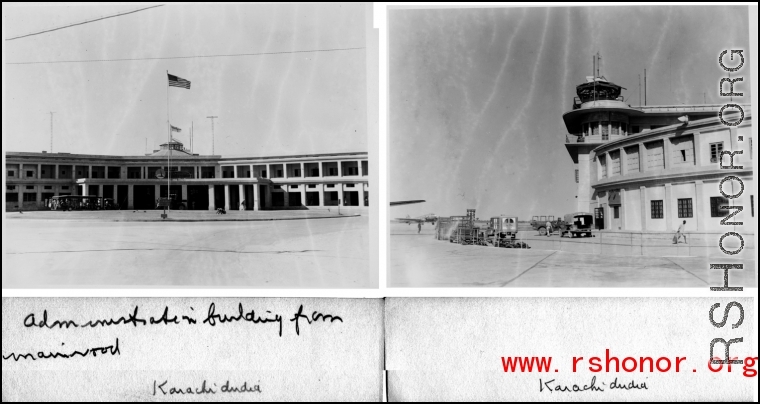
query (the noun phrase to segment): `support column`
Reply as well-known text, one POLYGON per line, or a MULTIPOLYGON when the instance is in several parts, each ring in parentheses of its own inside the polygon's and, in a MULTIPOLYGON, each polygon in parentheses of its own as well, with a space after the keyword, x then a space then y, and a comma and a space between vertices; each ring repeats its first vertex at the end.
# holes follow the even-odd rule
POLYGON ((646 222, 647 223, 646 199, 646 186, 640 186, 639 191, 640 189, 641 221, 641 227, 642 233, 647 230, 646 222))
POLYGON ((317 186, 319 197, 318 206, 320 207, 324 207, 325 205, 325 196, 324 191, 325 185, 323 184, 318 184, 317 186))
POLYGON ((288 164, 286 163, 284 163, 282 164, 283 168, 283 178, 285 179, 289 178, 288 171, 288 164))
POLYGON ((289 207, 289 196, 290 192, 288 187, 290 186, 288 185, 281 185, 281 189, 283 190, 284 196, 284 207, 289 207))
POLYGON ((342 170, 342 166, 341 161, 338 161, 337 164, 338 177, 343 177, 342 170))
POLYGON ((55 164, 57 165, 54 165, 54 179, 59 179, 59 165, 55 164))
POLYGON ((305 168, 305 164, 302 162, 300 162, 300 168, 301 178, 306 178, 305 168))
POLYGON ((273 176, 271 170, 270 164, 267 164, 265 165, 266 169, 266 178, 270 178, 269 179, 273 178, 273 176))
POLYGON ((37 164, 37 173, 36 178, 38 179, 42 179, 42 175, 41 166, 42 166, 41 164, 37 164))
POLYGON ((707 230, 707 226, 701 223, 700 218, 705 219, 709 217, 709 212, 703 212, 703 208, 704 200, 704 184, 702 180, 696 180, 695 183, 695 196, 693 210, 694 215, 693 216, 696 223, 696 231, 700 231, 707 230))
POLYGON ((362 162, 363 161, 359 160, 357 162, 358 171, 358 176, 360 177, 364 175, 363 171, 362 162))
POLYGON ((672 202, 672 185, 668 183, 669 184, 665 184, 665 199, 663 202, 663 215, 666 222, 666 231, 673 231, 673 220, 677 215, 677 209, 673 209, 672 202))
MULTIPOLYGON (((245 186, 243 184, 239 184, 238 186, 239 198, 238 198, 240 202, 246 201, 245 205, 244 210, 247 210, 249 205, 249 201, 246 200, 245 190, 245 186)), ((237 206, 236 209, 240 209, 240 206, 237 206)))
POLYGON ((620 193, 620 213, 619 211, 620 217, 620 224, 621 230, 625 230, 627 229, 626 222, 626 211, 627 209, 625 196, 626 192, 626 190, 621 188, 619 191, 620 193))
POLYGON ((344 184, 340 183, 339 182, 336 186, 338 193, 339 206, 345 206, 343 198, 344 194, 343 189, 344 184))
POLYGON ((667 170, 671 168, 671 164, 672 156, 671 157, 672 149, 672 145, 670 139, 666 138, 663 141, 664 169, 667 170))
POLYGON ((260 209, 260 184, 256 183, 254 183, 253 188, 253 210, 255 211, 259 211, 260 209))
POLYGON ((130 184, 128 186, 127 205, 127 209, 134 209, 134 188, 133 190, 134 185, 130 184))
POLYGON ((704 161, 703 162, 704 157, 702 149, 702 140, 700 132, 694 132, 693 135, 694 156, 695 166, 699 167, 703 165, 704 161))
POLYGON ((97 196, 99 197, 103 197, 104 195, 104 184, 100 184, 99 186, 98 184, 98 192, 97 196))
POLYGON ((621 147, 619 150, 620 176, 624 176, 628 174, 628 166, 627 162, 628 160, 628 156, 624 147, 621 147))
POLYGON ((645 143, 639 143, 639 168, 641 173, 645 172, 647 168, 646 167, 646 148, 644 144, 645 143))
MULTIPOLYGON (((187 201, 188 195, 187 190, 187 186, 186 184, 182 184, 181 187, 181 194, 180 199, 183 201, 187 201)), ((185 202, 188 209, 190 208, 189 203, 190 202, 185 202)))
POLYGON ((208 188, 208 200, 209 198, 208 209, 209 211, 213 211, 216 210, 215 204, 215 200, 214 185, 209 183, 208 188))
POLYGON ((81 196, 89 196, 89 187, 88 183, 84 182, 86 183, 80 184, 81 186, 82 193, 81 191, 81 196))
POLYGON ((72 165, 71 175, 71 179, 74 180, 76 180, 76 170, 77 166, 76 165, 72 165))
POLYGON ((253 167, 255 166, 252 163, 250 166, 249 164, 250 173, 249 178, 254 178, 255 176, 253 167))
POLYGON ((118 203, 118 184, 114 184, 113 187, 113 196, 114 202, 118 203))
POLYGON ((224 209, 227 211, 231 210, 230 209, 230 204, 229 185, 225 183, 224 188, 224 209))
POLYGON ((364 184, 362 183, 358 183, 356 184, 359 188, 359 206, 366 206, 364 202, 365 198, 364 184))
MULTIPOLYGON (((306 206, 306 190, 307 186, 306 184, 302 184, 300 185, 301 199, 301 204, 304 206, 306 206)), ((302 172, 303 174, 303 170, 302 168, 302 172)))
POLYGON ((264 196, 264 200, 265 202, 264 207, 267 209, 271 209, 272 205, 271 194, 272 188, 269 184, 266 188, 266 192, 264 196))
POLYGON ((42 199, 42 185, 38 185, 35 187, 36 197, 36 204, 38 208, 43 206, 44 201, 42 199))
POLYGON ((233 178, 238 178, 238 166, 234 165, 232 166, 233 168, 233 178))

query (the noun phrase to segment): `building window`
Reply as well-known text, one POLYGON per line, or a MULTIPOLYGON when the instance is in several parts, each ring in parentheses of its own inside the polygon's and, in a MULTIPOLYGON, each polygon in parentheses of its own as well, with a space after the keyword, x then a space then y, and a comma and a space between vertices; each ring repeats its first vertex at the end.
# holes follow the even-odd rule
POLYGON ((278 178, 282 177, 282 171, 283 170, 279 169, 276 171, 277 175, 278 178))
POLYGON ((620 134, 619 131, 620 131, 619 128, 620 123, 618 122, 612 122, 611 125, 611 135, 616 136, 620 134))
POLYGON ((654 219, 660 219, 664 218, 663 204, 663 200, 652 200, 651 203, 651 218, 654 219))
POLYGON ((719 142, 717 143, 711 143, 710 146, 710 162, 713 163, 718 163, 719 159, 720 159, 720 155, 723 150, 723 142, 719 142))
POLYGON ((317 185, 308 185, 308 188, 312 188, 312 189, 317 187, 315 186, 317 185))
POLYGON ((578 183, 579 183, 579 169, 575 169, 575 182, 578 183))
POLYGON ((618 206, 613 206, 613 216, 615 219, 619 219, 620 217, 620 207, 618 206))
POLYGON ((729 200, 723 197, 711 197, 710 199, 711 217, 721 217, 725 216, 730 212, 727 210, 721 210, 719 206, 729 206, 729 200))
POLYGON ((627 123, 620 122, 621 130, 621 135, 626 136, 627 134, 627 123))
POLYGON ((333 184, 326 184, 326 186, 325 184, 326 188, 333 188, 336 186, 333 184))
POLYGON ((345 186, 350 188, 355 187, 355 184, 346 184, 345 186))
POLYGON ((6 185, 6 191, 12 191, 16 190, 16 186, 14 185, 6 185))
POLYGON ((311 176, 314 177, 318 177, 319 175, 319 169, 317 168, 312 168, 311 171, 311 176))
POLYGON ((680 150, 681 157, 681 161, 683 162, 686 162, 687 157, 686 156, 686 150, 682 150, 684 149, 680 150))
POLYGON ((290 185, 289 188, 292 189, 297 189, 298 187, 298 185, 290 185))
POLYGON ((68 190, 69 188, 69 186, 62 186, 62 188, 61 186, 62 190, 68 190))
POLYGON ((15 171, 11 170, 10 169, 7 173, 8 177, 14 177, 15 175, 15 171))
POLYGON ((35 189, 34 186, 26 186, 26 190, 33 190, 35 189))
POLYGON ((294 176, 299 177, 301 177, 301 170, 299 168, 295 168, 297 169, 294 169, 294 176))
POLYGON ((78 170, 77 173, 78 176, 81 176, 82 175, 82 171, 80 170, 78 170))
POLYGON ((338 175, 338 171, 337 167, 330 167, 328 170, 328 175, 331 176, 336 176, 338 175))
POLYGON ((6 202, 18 202, 18 193, 6 193, 6 202))
POLYGON ((24 193, 23 196, 23 202, 35 202, 37 201, 36 197, 36 193, 24 193))
POLYGON ((358 167, 347 167, 346 170, 347 171, 346 175, 353 176, 358 175, 358 167))
POLYGON ((601 124, 602 141, 603 140, 609 140, 609 122, 607 121, 603 121, 601 124))
POLYGON ((64 170, 62 170, 61 173, 61 175, 65 176, 66 175, 66 171, 64 170))
POLYGON ((693 217, 692 204, 692 198, 683 198, 678 200, 678 218, 689 218, 693 217))
POLYGON ((27 177, 32 177, 34 176, 34 172, 32 171, 27 171, 27 177))
POLYGON ((44 189, 48 190, 52 190, 52 186, 44 186, 44 189))
POLYGON ((281 186, 279 185, 273 185, 273 189, 281 189, 281 186))
POLYGON ((262 170, 261 173, 261 177, 263 178, 267 178, 267 170, 262 170))
POLYGON ((599 122, 594 122, 589 124, 592 126, 592 135, 594 136, 598 136, 599 134, 599 122))

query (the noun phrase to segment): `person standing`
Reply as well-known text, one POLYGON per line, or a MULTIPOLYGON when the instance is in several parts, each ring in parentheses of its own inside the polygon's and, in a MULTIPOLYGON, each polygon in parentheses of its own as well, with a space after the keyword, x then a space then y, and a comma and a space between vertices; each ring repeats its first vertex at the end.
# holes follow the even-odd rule
POLYGON ((421 222, 418 222, 418 235, 421 232, 422 224, 421 222))
POLYGON ((686 220, 684 220, 682 224, 679 226, 677 231, 674 237, 674 243, 672 244, 678 244, 679 241, 680 243, 680 238, 683 237, 684 239, 684 243, 687 243, 687 239, 684 232, 685 230, 686 220))
POLYGON ((550 221, 547 221, 546 224, 546 236, 548 237, 551 235, 552 231, 552 225, 550 221))
POLYGON ((242 200, 240 204, 239 210, 243 211, 246 210, 245 200, 242 200))

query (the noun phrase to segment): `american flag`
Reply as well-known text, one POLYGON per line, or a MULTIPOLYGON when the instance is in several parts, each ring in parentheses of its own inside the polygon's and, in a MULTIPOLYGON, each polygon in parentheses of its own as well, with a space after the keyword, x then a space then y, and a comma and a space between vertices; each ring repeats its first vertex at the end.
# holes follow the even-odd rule
POLYGON ((191 82, 180 77, 169 74, 168 75, 168 82, 169 86, 179 87, 181 88, 190 89, 191 82))

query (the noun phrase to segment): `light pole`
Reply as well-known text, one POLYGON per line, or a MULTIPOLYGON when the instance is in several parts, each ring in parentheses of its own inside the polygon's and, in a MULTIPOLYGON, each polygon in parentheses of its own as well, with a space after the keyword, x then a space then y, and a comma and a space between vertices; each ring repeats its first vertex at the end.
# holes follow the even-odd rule
POLYGON ((211 119, 212 125, 212 155, 214 155, 214 119, 218 118, 218 116, 207 116, 207 118, 211 119))

